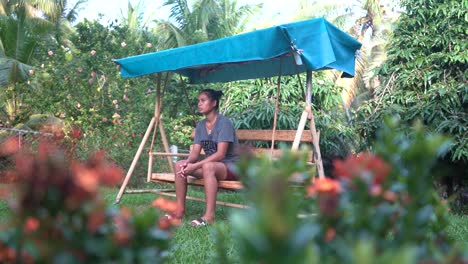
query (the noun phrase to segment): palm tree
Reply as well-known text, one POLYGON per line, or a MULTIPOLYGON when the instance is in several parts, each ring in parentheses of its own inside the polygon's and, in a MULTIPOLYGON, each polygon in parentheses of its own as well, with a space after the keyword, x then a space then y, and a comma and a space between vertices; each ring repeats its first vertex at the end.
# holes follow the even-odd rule
POLYGON ((192 7, 189 6, 187 0, 165 0, 164 6, 171 6, 169 20, 163 21, 164 20, 157 21, 157 33, 162 34, 166 36, 165 48, 178 47, 220 38, 240 33, 244 30, 245 25, 251 15, 258 10, 261 5, 245 5, 238 7, 236 0, 198 0, 194 2, 192 7))
POLYGON ((147 27, 150 18, 151 18, 152 14, 149 15, 145 21, 143 16, 145 9, 143 0, 139 0, 141 1, 136 4, 137 5, 133 6, 129 0, 128 3, 127 13, 125 14, 121 11, 120 21, 121 25, 128 27, 132 32, 138 32, 142 29, 147 27))
POLYGON ((46 20, 50 21, 53 25, 53 30, 55 34, 55 40, 61 44, 69 38, 74 32, 72 24, 77 20, 79 12, 87 2, 89 0, 79 0, 73 4, 69 9, 67 0, 54 0, 52 1, 45 1, 44 0, 45 4, 42 8, 43 15, 46 20))
POLYGON ((0 2, 0 89, 8 92, 2 92, 4 106, 0 105, 0 109, 5 109, 11 119, 14 119, 17 107, 21 100, 19 96, 22 92, 18 90, 23 82, 34 72, 32 65, 37 55, 35 52, 39 44, 44 43, 56 43, 61 40, 61 36, 65 35, 61 21, 65 18, 68 22, 76 18, 76 12, 78 7, 88 0, 81 0, 77 2, 67 15, 65 9, 68 1, 62 0, 47 1, 45 0, 4 0, 0 2))
POLYGON ((385 55, 385 51, 384 46, 388 37, 391 32, 391 25, 393 17, 385 16, 385 9, 380 0, 371 0, 350 2, 346 0, 330 0, 326 2, 318 1, 313 2, 301 0, 297 14, 295 19, 301 19, 313 17, 324 17, 339 27, 347 31, 364 44, 356 61, 356 76, 352 79, 343 79, 339 78, 341 73, 329 71, 333 74, 336 84, 344 88, 342 94, 343 104, 346 110, 353 106, 358 105, 363 99, 368 97, 374 88, 372 82, 372 69, 377 65, 383 62, 385 55))

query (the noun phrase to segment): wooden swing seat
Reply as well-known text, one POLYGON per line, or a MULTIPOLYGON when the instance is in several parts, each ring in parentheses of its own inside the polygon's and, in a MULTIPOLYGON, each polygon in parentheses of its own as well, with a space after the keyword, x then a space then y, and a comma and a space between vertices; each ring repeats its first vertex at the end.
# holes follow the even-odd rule
MULTIPOLYGON (((250 146, 251 142, 271 142, 273 137, 273 130, 248 130, 240 129, 236 131, 240 144, 246 144, 250 146)), ((297 130, 276 130, 274 137, 276 143, 285 142, 290 143, 294 141, 297 130)), ((150 182, 174 182, 175 177, 174 173, 169 173, 151 173, 150 182)), ((237 190, 244 188, 241 181, 218 181, 218 188, 237 190)), ((277 148, 273 149, 273 153, 270 148, 258 148, 252 147, 253 152, 258 154, 263 153, 272 154, 273 159, 281 154, 282 150, 277 148)), ((151 152, 150 155, 156 156, 170 156, 187 157, 189 154, 176 154, 157 152, 151 152)), ((192 185, 199 185, 203 186, 203 179, 200 179, 190 176, 188 178, 188 183, 192 185)), ((312 143, 312 137, 311 133, 302 133, 301 142, 312 143)), ((307 160, 313 163, 313 152, 310 150, 307 160)), ((192 138, 194 134, 192 131, 192 138)))

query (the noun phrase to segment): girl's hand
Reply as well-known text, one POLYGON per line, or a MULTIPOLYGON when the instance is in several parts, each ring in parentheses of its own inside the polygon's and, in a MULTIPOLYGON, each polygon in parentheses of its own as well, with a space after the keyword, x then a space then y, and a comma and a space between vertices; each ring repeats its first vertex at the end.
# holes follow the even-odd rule
POLYGON ((186 169, 188 165, 188 162, 185 163, 180 165, 180 168, 176 175, 185 179, 187 177, 187 173, 186 169))
POLYGON ((186 164, 186 165, 183 169, 185 174, 188 175, 194 172, 197 168, 197 166, 193 163, 188 163, 190 164, 186 164))

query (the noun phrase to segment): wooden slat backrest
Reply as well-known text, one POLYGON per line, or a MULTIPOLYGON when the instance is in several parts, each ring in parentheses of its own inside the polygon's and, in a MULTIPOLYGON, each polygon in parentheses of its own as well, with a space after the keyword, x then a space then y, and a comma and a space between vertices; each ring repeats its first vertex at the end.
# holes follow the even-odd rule
MULTIPOLYGON (((271 141, 273 137, 273 130, 236 130, 237 136, 240 141, 245 141, 249 140, 254 141, 271 141)), ((296 130, 275 130, 275 141, 280 142, 293 142, 296 134, 296 130)), ((312 137, 310 133, 303 133, 301 138, 301 142, 312 142, 312 137)))
MULTIPOLYGON (((236 131, 239 141, 242 143, 246 141, 256 141, 271 142, 273 133, 273 130, 247 130, 241 129, 236 131)), ((275 130, 275 142, 293 142, 296 135, 296 130, 275 130)), ((170 182, 174 182, 174 173, 152 173, 152 177, 151 180, 157 182, 161 181, 170 182)), ((281 156, 282 150, 276 148, 272 150, 269 148, 252 148, 253 153, 262 153, 270 155, 275 158, 281 156)), ((244 185, 239 181, 219 181, 219 186, 217 187, 228 189, 242 189, 244 185)), ((304 131, 301 138, 301 142, 312 143, 312 135, 306 131, 304 131)), ((188 181, 190 184, 203 185, 203 180, 192 178, 188 181)), ((308 156, 308 160, 313 160, 313 153, 309 151, 308 156)), ((191 137, 193 140, 194 136, 195 130, 192 130, 191 137)))
MULTIPOLYGON (((273 130, 254 130, 238 129, 236 131, 239 141, 267 141, 267 142, 272 140, 273 130)), ((275 130, 275 142, 293 142, 295 138, 296 130, 275 130)), ((312 135, 306 131, 304 131, 301 138, 301 142, 305 142, 312 143, 312 135)), ((191 136, 192 140, 194 137, 194 131, 193 129, 191 136)))

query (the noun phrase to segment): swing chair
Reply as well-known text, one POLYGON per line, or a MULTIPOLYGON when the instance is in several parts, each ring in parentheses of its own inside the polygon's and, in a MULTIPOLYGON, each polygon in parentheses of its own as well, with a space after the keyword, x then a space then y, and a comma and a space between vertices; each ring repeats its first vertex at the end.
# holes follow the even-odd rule
MULTIPOLYGON (((274 149, 275 141, 292 141, 292 150, 297 150, 301 141, 312 143, 313 161, 316 165, 319 177, 324 177, 319 141, 319 132, 316 130, 314 116, 311 109, 311 94, 312 72, 321 70, 334 69, 341 71, 343 77, 353 77, 355 69, 355 55, 362 45, 355 39, 322 18, 318 18, 271 27, 217 40, 114 60, 119 66, 122 78, 131 78, 151 74, 156 75, 156 92, 155 111, 115 200, 118 204, 123 194, 152 131, 152 139, 150 144, 147 182, 161 180, 165 177, 174 177, 173 157, 181 157, 189 155, 171 153, 161 118, 162 92, 173 72, 187 77, 190 84, 201 84, 273 77, 278 76, 278 83, 273 126, 272 130, 264 131, 237 131, 239 140, 256 138, 263 141, 267 135, 271 141, 271 153, 274 149), (298 124, 297 130, 292 130, 295 134, 293 138, 289 137, 291 131, 276 130, 281 75, 297 75, 306 72, 306 90, 305 107, 298 124), (153 156, 167 157, 171 173, 153 173, 153 156), (155 137, 158 130, 164 150, 159 151, 155 150, 155 137), (309 120, 310 133, 303 133, 307 120, 309 120)), ((219 182, 221 187, 236 189, 242 187, 240 182, 219 182)), ((142 193, 146 190, 133 190, 126 193, 142 193)), ((195 180, 191 183, 202 184, 202 180, 195 180)))

